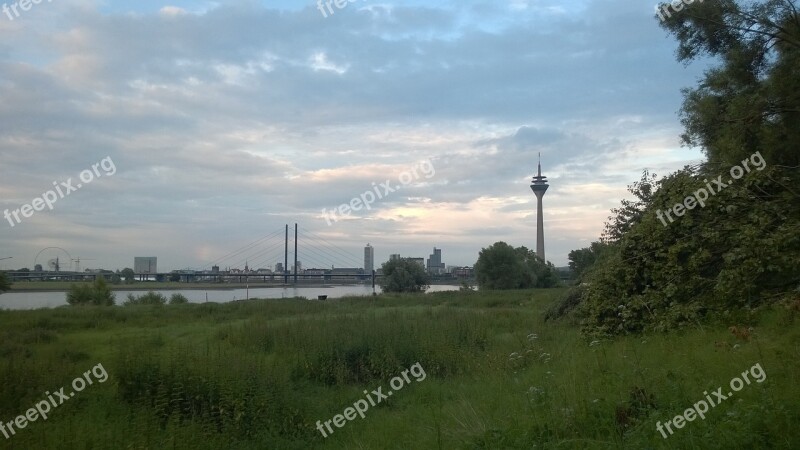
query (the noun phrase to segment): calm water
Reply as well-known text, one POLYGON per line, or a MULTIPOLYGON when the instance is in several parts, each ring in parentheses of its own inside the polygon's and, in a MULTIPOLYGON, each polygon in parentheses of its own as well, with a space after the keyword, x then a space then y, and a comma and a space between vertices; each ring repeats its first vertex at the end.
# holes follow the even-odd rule
MULTIPOLYGON (((329 299, 355 295, 362 296, 372 295, 372 286, 356 286, 306 287, 290 288, 250 288, 249 293, 249 298, 280 298, 303 297, 311 299, 316 299, 318 295, 327 295, 329 299)), ((29 293, 7 293, 0 295, 0 309, 8 309, 15 310, 58 307, 66 304, 66 292, 31 292, 29 293)), ((157 291, 168 297, 174 293, 180 293, 187 297, 191 303, 201 303, 206 301, 219 303, 246 299, 247 295, 246 289, 233 289, 229 290, 171 290, 157 291)), ((142 295, 147 291, 114 291, 117 305, 121 305, 129 293, 136 295, 142 295)), ((460 286, 442 285, 432 285, 427 292, 458 290, 460 286)), ((376 292, 381 293, 380 288, 376 286, 376 292)))

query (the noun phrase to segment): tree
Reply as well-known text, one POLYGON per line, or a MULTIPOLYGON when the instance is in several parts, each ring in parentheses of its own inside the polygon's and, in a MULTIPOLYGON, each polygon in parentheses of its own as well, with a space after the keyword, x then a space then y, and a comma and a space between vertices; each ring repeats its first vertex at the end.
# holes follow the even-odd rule
POLYGON ((4 292, 9 291, 11 287, 11 284, 8 278, 4 272, 0 272, 0 295, 4 292))
POLYGON ((135 276, 135 272, 130 268, 124 268, 120 273, 120 275, 124 280, 126 284, 130 284, 134 282, 135 276))
POLYGON ((482 249, 475 265, 476 278, 480 288, 492 290, 517 289, 540 287, 552 287, 558 285, 559 279, 554 266, 546 263, 537 257, 533 251, 524 247, 514 248, 501 240, 487 248, 482 249))
POLYGON ((98 276, 92 284, 87 283, 73 284, 67 294, 67 303, 73 306, 82 305, 111 306, 115 305, 115 296, 102 276, 98 276))
POLYGON ((380 278, 379 284, 384 292, 404 292, 417 293, 424 292, 429 286, 429 278, 427 273, 423 267, 409 258, 400 258, 391 260, 382 264, 383 277, 380 278))
POLYGON ((761 151, 768 163, 790 166, 800 165, 800 152, 795 151, 800 135, 800 76, 800 21, 795 0, 771 0, 756 2, 739 2, 732 0, 720 0, 712 2, 697 2, 663 22, 662 26, 678 39, 678 60, 686 64, 704 55, 720 58, 721 65, 707 72, 697 88, 685 90, 681 118, 685 128, 682 140, 689 145, 702 147, 708 157, 708 165, 730 167, 756 151, 761 151))
POLYGON ((560 283, 559 275, 555 267, 552 263, 546 263, 536 255, 534 251, 523 246, 515 249, 522 259, 528 270, 528 282, 526 287, 543 288, 557 287, 560 283))
POLYGON ((650 204, 654 193, 658 187, 658 183, 656 180, 656 174, 651 174, 646 168, 643 172, 640 180, 628 186, 628 191, 635 196, 635 200, 622 199, 620 208, 615 208, 611 210, 612 215, 606 222, 601 241, 605 243, 615 242, 620 239, 622 235, 629 231, 634 224, 640 222, 645 211, 646 206, 650 204))
POLYGON ((576 278, 580 280, 583 274, 587 272, 595 263, 603 252, 609 245, 597 241, 591 243, 590 247, 570 251, 568 255, 570 269, 572 270, 576 278))
POLYGON ((480 289, 496 290, 525 288, 526 268, 518 253, 507 243, 501 241, 493 244, 489 247, 481 250, 478 260, 474 266, 477 282, 480 289))

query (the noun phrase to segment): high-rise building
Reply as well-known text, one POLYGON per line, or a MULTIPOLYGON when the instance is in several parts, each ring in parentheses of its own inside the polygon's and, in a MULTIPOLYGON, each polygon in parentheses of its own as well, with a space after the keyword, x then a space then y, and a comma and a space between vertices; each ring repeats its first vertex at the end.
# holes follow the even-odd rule
POLYGON ((136 274, 153 274, 157 273, 157 257, 135 257, 134 260, 134 269, 133 269, 136 274))
POLYGON ((374 269, 374 248, 368 243, 364 249, 364 270, 366 274, 371 274, 374 269))
POLYGON ((418 264, 423 268, 423 271, 425 268, 425 259, 423 258, 408 258, 409 260, 418 264))
POLYGON ((399 254, 391 254, 389 260, 390 261, 399 260, 401 257, 401 255, 399 254))
POLYGON ((445 273, 445 264, 441 260, 441 250, 434 247, 433 254, 430 255, 427 261, 427 269, 429 273, 434 274, 441 274, 445 273))
POLYGON ((544 239, 543 218, 543 197, 549 186, 547 183, 546 177, 542 176, 541 167, 541 156, 539 153, 538 175, 533 177, 532 183, 530 186, 537 198, 537 230, 536 253, 539 258, 543 261, 545 261, 544 239))
POLYGON ((284 267, 283 263, 280 263, 280 262, 276 264, 275 269, 275 273, 279 274, 283 274, 284 272, 284 267))

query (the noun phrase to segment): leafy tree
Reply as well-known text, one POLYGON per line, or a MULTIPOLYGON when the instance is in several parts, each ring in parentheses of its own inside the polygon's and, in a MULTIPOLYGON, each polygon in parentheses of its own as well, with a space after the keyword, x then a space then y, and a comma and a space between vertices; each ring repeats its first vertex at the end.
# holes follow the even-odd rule
POLYGON ((120 275, 124 280, 126 284, 130 284, 134 282, 135 278, 135 272, 130 268, 124 268, 120 273, 120 275))
POLYGON ((656 174, 651 174, 648 170, 644 170, 640 180, 628 186, 628 191, 635 196, 635 200, 622 199, 620 208, 615 208, 611 210, 612 215, 606 224, 601 240, 604 243, 614 242, 620 239, 634 224, 640 222, 645 211, 646 206, 651 203, 652 197, 658 186, 656 179, 656 174))
POLYGON ((429 286, 429 277, 424 268, 417 263, 407 258, 400 258, 391 260, 382 264, 383 275, 378 282, 384 292, 408 292, 413 293, 424 292, 429 286))
POLYGON ((6 272, 0 272, 0 294, 1 294, 10 290, 11 286, 11 284, 8 278, 5 273, 6 272))
POLYGON ((87 283, 73 284, 67 293, 67 303, 73 306, 82 305, 111 306, 115 305, 115 296, 102 276, 98 276, 92 284, 87 283))
POLYGON ((481 250, 478 260, 474 266, 477 282, 480 289, 496 290, 524 288, 529 280, 526 266, 519 253, 511 246, 501 241, 493 244, 489 247, 481 250))
POLYGON ((516 249, 517 252, 527 268, 527 282, 525 287, 546 288, 557 287, 560 283, 560 278, 556 269, 552 263, 546 263, 537 256, 534 251, 523 246, 516 249))
POLYGON ((600 256, 602 252, 608 248, 608 245, 601 242, 594 242, 588 247, 571 251, 568 255, 570 269, 572 270, 576 278, 580 280, 582 276, 593 266, 600 256))
POLYGON ((663 22, 662 26, 678 39, 678 60, 687 64, 701 56, 717 57, 722 64, 707 72, 697 88, 685 90, 681 118, 685 128, 683 139, 686 144, 702 147, 708 156, 709 164, 714 167, 730 167, 759 150, 770 163, 796 167, 800 164, 800 152, 796 151, 800 138, 800 59, 800 22, 795 0, 772 0, 756 2, 739 2, 732 0, 718 0, 711 2, 696 2, 663 22))
MULTIPOLYGON (((681 116, 685 129, 684 144, 702 147, 709 161, 695 167, 688 167, 654 183, 636 197, 641 200, 614 210, 603 237, 609 248, 601 252, 585 277, 587 283, 579 298, 586 333, 607 335, 676 328, 692 325, 711 318, 730 322, 738 312, 796 295, 800 281, 800 194, 796 188, 800 182, 800 151, 800 42, 800 19, 795 0, 770 0, 755 2, 720 1, 695 3, 668 18, 662 25, 679 40, 678 59, 685 64, 704 54, 718 59, 718 66, 708 70, 696 89, 686 90, 681 116), (686 199, 716 179, 724 181, 701 205, 689 208, 686 199), (686 210, 667 221, 659 215, 683 203, 686 210), (733 166, 747 169, 746 174, 732 182, 733 166)), ((644 186, 645 176, 638 186, 634 184, 632 192, 644 186)))
POLYGON ((517 289, 536 287, 552 287, 558 285, 559 279, 555 269, 552 264, 546 264, 537 257, 533 251, 524 247, 514 248, 501 240, 487 248, 482 249, 475 265, 476 278, 480 288, 492 290, 517 289))
POLYGON ((185 304, 189 303, 189 302, 188 298, 183 295, 179 293, 173 293, 170 298, 169 303, 170 305, 181 304, 185 304))

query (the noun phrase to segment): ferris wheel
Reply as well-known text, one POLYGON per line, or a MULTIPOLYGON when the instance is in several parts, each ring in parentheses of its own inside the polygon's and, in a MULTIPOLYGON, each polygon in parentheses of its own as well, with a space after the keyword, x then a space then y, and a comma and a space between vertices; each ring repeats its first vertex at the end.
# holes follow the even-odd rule
POLYGON ((36 256, 34 262, 34 267, 41 265, 43 271, 58 272, 65 267, 69 267, 72 262, 72 257, 67 251, 59 247, 48 247, 41 250, 36 256))

